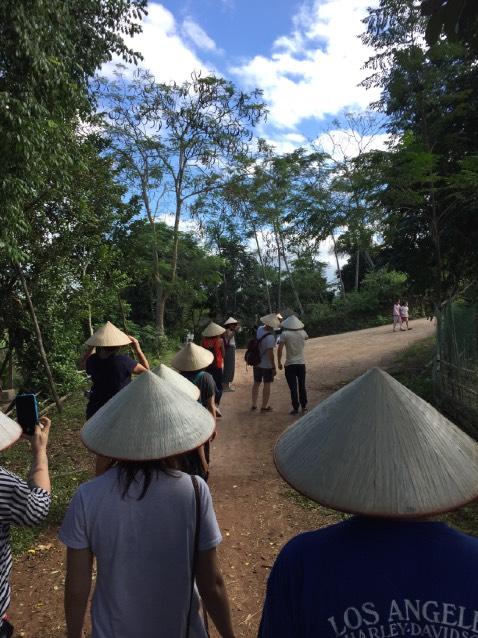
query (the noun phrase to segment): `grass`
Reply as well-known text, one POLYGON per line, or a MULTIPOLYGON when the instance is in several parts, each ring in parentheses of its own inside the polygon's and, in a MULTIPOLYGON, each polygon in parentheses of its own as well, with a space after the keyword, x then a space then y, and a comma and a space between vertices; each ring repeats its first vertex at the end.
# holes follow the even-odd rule
MULTIPOLYGON (((433 405, 434 400, 433 391, 432 364, 435 348, 435 338, 431 337, 412 345, 401 354, 394 365, 389 371, 397 380, 427 401, 433 405)), ((478 536, 478 501, 439 517, 457 530, 473 536, 478 536)), ((321 517, 330 518, 330 525, 348 516, 323 507, 290 489, 285 493, 288 497, 306 510, 317 512, 321 517)))

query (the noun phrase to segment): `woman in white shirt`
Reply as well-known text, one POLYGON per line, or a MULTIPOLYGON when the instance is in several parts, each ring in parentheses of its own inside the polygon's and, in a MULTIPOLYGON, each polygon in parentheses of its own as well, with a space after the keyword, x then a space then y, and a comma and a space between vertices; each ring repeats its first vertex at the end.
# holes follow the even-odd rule
POLYGON ((216 548, 221 538, 208 487, 200 477, 191 477, 181 471, 181 455, 202 445, 211 438, 215 428, 215 419, 202 405, 165 380, 145 371, 137 380, 119 392, 85 424, 80 436, 89 450, 117 460, 114 466, 97 478, 80 486, 72 500, 59 534, 67 548, 67 572, 65 584, 65 606, 68 638, 81 638, 92 578, 93 557, 97 564, 97 575, 92 603, 92 638, 207 638, 207 631, 201 615, 199 594, 221 637, 234 638, 226 590, 216 557, 216 548))
POLYGON ((281 361, 282 353, 284 345, 286 349, 285 374, 291 395, 292 409, 290 413, 292 416, 298 414, 300 405, 303 414, 307 411, 307 393, 305 384, 306 372, 304 353, 304 348, 305 342, 308 338, 307 333, 303 330, 304 325, 296 316, 292 315, 282 322, 283 331, 280 336, 278 352, 278 365, 279 369, 283 368, 281 361))

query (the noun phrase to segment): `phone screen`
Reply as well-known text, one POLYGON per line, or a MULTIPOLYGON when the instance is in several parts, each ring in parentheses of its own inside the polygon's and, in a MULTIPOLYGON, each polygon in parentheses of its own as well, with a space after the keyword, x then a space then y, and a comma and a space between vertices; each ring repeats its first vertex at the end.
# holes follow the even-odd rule
POLYGON ((25 434, 32 435, 35 431, 35 427, 39 421, 37 400, 35 394, 21 394, 16 396, 15 403, 16 407, 17 421, 25 434))

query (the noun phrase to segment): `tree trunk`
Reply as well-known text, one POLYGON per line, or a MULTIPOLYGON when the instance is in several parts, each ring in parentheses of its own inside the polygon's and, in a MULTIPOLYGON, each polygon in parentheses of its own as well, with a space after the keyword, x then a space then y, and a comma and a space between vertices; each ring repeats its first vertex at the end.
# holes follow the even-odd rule
POLYGON ((355 291, 358 292, 359 288, 359 280, 360 260, 360 251, 358 247, 357 246, 356 255, 355 276, 355 291))
POLYGON ((90 337, 92 336, 94 331, 93 332, 92 317, 91 305, 92 304, 88 303, 88 314, 87 318, 88 324, 88 328, 90 337))
POLYGON ((277 308, 280 312, 282 302, 281 297, 281 279, 282 275, 281 270, 281 248, 278 235, 277 227, 274 223, 274 233, 276 242, 278 259, 278 289, 277 304, 277 308))
POLYGON ((292 274, 291 269, 290 271, 288 260, 286 256, 285 246, 281 232, 278 229, 278 233, 280 240, 282 248, 282 254, 287 272, 296 303, 300 313, 303 316, 304 312, 295 284, 292 274))
POLYGON ((346 295, 344 284, 343 280, 337 251, 336 246, 336 242, 335 237, 333 233, 331 233, 331 237, 333 242, 333 249, 336 262, 337 270, 337 274, 339 279, 341 292, 343 298, 345 299, 346 295))
POLYGON ((156 308, 156 316, 158 328, 159 336, 164 338, 165 334, 164 322, 167 297, 166 295, 163 295, 158 304, 156 308))
POLYGON ((44 346, 41 330, 37 318, 28 287, 27 283, 20 264, 18 263, 16 267, 27 301, 30 314, 35 330, 39 352, 43 363, 53 398, 59 412, 62 412, 62 407, 53 378, 44 346))
POLYGON ((266 275, 265 267, 259 242, 255 226, 253 226, 253 230, 257 248, 260 263, 263 274, 263 278, 266 289, 267 301, 268 303, 269 313, 272 314, 272 309, 270 295, 269 288, 266 275))

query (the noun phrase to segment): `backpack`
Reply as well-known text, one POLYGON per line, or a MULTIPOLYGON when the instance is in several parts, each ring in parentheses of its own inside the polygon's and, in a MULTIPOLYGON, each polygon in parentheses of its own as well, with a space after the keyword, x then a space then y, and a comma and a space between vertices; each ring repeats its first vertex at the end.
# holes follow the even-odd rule
POLYGON ((261 360, 260 343, 263 339, 269 335, 269 333, 265 333, 260 339, 254 338, 249 340, 246 351, 244 357, 246 364, 254 367, 259 365, 261 360))

